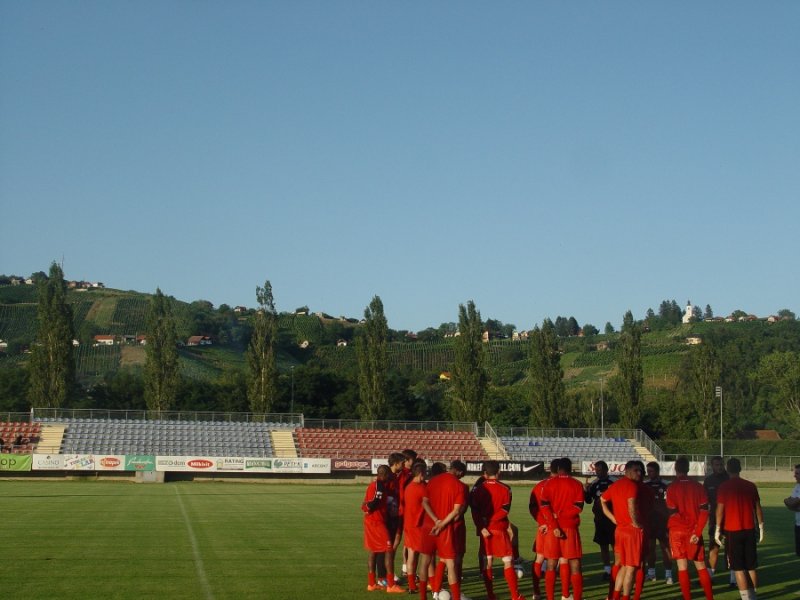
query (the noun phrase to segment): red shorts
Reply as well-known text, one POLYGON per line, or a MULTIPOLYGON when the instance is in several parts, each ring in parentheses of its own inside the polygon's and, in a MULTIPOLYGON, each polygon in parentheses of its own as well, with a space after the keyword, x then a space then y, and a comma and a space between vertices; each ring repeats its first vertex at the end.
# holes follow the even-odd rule
POLYGON ((618 526, 615 531, 615 541, 614 550, 615 554, 619 556, 622 566, 631 567, 637 567, 641 566, 644 546, 643 541, 643 530, 630 526, 618 526))
POLYGON ((408 527, 404 529, 404 543, 405 547, 416 552, 420 552, 423 545, 423 538, 426 533, 421 527, 408 527))
POLYGON ((452 524, 446 527, 436 536, 430 535, 429 531, 423 531, 422 547, 419 552, 430 556, 435 553, 441 559, 454 559, 457 557, 456 544, 452 524))
POLYGON ((486 556, 498 557, 513 556, 513 549, 510 537, 507 530, 490 530, 490 537, 482 537, 483 548, 486 556))
POLYGON ((565 529, 561 530, 563 537, 558 538, 552 533, 548 533, 545 543, 544 554, 547 559, 556 559, 560 558, 571 559, 577 559, 582 557, 582 546, 579 531, 576 527, 575 529, 565 529))
POLYGON ((669 532, 669 545, 673 559, 684 559, 696 562, 704 562, 705 556, 702 537, 700 537, 697 544, 693 544, 689 541, 694 532, 683 531, 671 529, 669 532))
POLYGON ((392 550, 392 540, 389 535, 388 529, 382 521, 370 521, 364 520, 364 546, 366 550, 379 553, 392 550))
POLYGON ((453 522, 453 538, 456 552, 460 555, 466 554, 466 538, 467 534, 466 529, 466 523, 462 520, 453 522))
POLYGON ((536 553, 544 555, 546 535, 541 532, 537 525, 536 533, 532 550, 536 553))

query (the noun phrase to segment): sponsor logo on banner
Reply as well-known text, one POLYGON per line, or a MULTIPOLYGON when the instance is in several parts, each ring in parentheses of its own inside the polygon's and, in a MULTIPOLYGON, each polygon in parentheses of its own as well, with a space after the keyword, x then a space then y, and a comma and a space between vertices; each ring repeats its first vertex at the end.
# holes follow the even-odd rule
POLYGON ((322 458, 311 458, 309 459, 303 459, 302 470, 303 473, 331 473, 331 460, 322 458))
POLYGON ((63 455, 51 455, 33 454, 33 462, 32 466, 33 470, 63 470, 64 468, 63 455))
POLYGON ((258 458, 245 458, 244 467, 246 471, 257 472, 272 472, 272 459, 258 458))
POLYGON ((371 470, 372 461, 368 459, 348 459, 338 458, 331 460, 331 466, 332 470, 363 471, 371 470))
POLYGON ((155 471, 155 457, 151 455, 125 455, 125 470, 130 471, 155 471))
MULTIPOLYGON (((694 477, 700 477, 705 475, 705 463, 701 461, 690 461, 689 476, 694 477)), ((673 461, 659 462, 660 470, 661 477, 675 477, 674 465, 673 461)), ((624 474, 625 470, 625 462, 612 462, 606 461, 609 466, 609 471, 612 476, 620 476, 624 474)), ((591 476, 596 474, 594 462, 588 461, 582 461, 582 474, 591 476)))
POLYGON ((30 471, 32 467, 32 455, 28 454, 23 455, 7 454, 0 454, 0 471, 30 471))
POLYGON ((285 459, 275 458, 272 462, 272 472, 277 473, 302 473, 302 459, 292 459, 294 458, 285 459))
MULTIPOLYGON (((499 461, 501 473, 516 476, 522 478, 541 474, 544 470, 544 463, 541 461, 499 461)), ((466 461, 467 473, 472 474, 477 474, 482 473, 483 467, 483 462, 478 462, 466 461)))
POLYGON ((97 471, 108 470, 124 470, 124 462, 125 458, 124 456, 110 455, 104 456, 95 456, 95 467, 97 471))
POLYGON ((216 463, 213 458, 205 457, 178 457, 156 456, 156 471, 177 471, 186 472, 209 471, 216 471, 216 463))
POLYGON ((95 455, 77 454, 66 454, 64 457, 64 470, 89 471, 97 470, 95 467, 95 455))
POLYGON ((245 459, 240 457, 222 457, 217 460, 217 471, 242 471, 245 467, 245 459))

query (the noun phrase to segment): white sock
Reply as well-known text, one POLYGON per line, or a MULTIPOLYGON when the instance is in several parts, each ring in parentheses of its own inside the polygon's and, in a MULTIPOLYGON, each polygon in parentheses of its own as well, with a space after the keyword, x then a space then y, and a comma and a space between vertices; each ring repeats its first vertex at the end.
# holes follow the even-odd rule
POLYGON ((711 568, 708 568, 709 573, 711 577, 713 577, 715 572, 715 569, 711 568))

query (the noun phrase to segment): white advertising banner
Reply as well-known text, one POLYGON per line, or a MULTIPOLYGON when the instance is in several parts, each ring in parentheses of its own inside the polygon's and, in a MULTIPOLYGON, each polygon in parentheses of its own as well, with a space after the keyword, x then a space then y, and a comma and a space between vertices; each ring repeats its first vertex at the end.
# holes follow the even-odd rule
POLYGON ((317 474, 326 474, 331 473, 331 459, 327 458, 303 458, 302 473, 317 474))
POLYGON ((32 461, 32 470, 64 470, 64 455, 56 454, 58 455, 33 454, 32 461))
MULTIPOLYGON (((700 477, 705 475, 705 463, 701 461, 691 461, 689 468, 689 476, 696 477, 700 477)), ((661 477, 675 477, 674 461, 659 462, 660 470, 661 477)), ((620 476, 624 474, 625 468, 625 462, 606 461, 608 465, 611 476, 620 476)), ((588 461, 582 461, 582 471, 583 475, 591 476, 595 475, 595 471, 594 462, 588 461)))
POLYGON ((217 471, 217 459, 210 457, 180 456, 156 456, 156 471, 202 472, 217 471))
POLYGON ((62 470, 87 471, 98 471, 117 470, 121 471, 125 469, 125 455, 104 455, 82 454, 64 454, 62 470))

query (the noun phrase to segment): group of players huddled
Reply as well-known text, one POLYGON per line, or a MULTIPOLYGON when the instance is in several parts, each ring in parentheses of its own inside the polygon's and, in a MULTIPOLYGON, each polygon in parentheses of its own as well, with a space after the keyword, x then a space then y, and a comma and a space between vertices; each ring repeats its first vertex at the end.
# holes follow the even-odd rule
MULTIPOLYGON (((584 503, 592 503, 595 529, 594 541, 599 545, 604 568, 602 577, 609 582, 608 600, 640 599, 646 579, 655 580, 656 543, 661 545, 665 584, 673 584, 672 563, 676 562, 679 587, 684 600, 692 599, 688 563, 693 562, 706 600, 713 599, 712 577, 724 536, 732 585, 738 586, 742 600, 756 599, 756 543, 763 539, 763 516, 756 486, 738 476, 742 468, 736 458, 729 459, 726 472, 720 457, 712 459, 712 472, 702 484, 689 478, 690 462, 684 456, 675 461, 675 479, 669 484, 661 478, 658 463, 627 462, 623 476, 612 480, 606 462, 595 462, 596 478, 583 484, 573 477, 570 458, 556 459, 550 465, 550 476, 537 483, 530 493, 529 512, 537 523, 532 568, 533 600, 554 600, 559 579, 562 600, 583 600, 582 548, 579 527, 584 503), (703 539, 706 523, 709 529, 708 569, 703 539)), ((502 561, 503 573, 512 600, 525 600, 519 589, 520 566, 518 529, 508 521, 512 498, 511 489, 500 480, 500 463, 492 459, 483 463, 482 473, 471 489, 461 481, 467 470, 463 462, 454 459, 449 466, 437 461, 430 467, 411 450, 390 454, 387 465, 380 465, 375 480, 369 484, 363 502, 365 547, 369 553, 367 590, 415 594, 425 600, 431 590, 434 599, 469 600, 460 592, 467 533, 465 515, 469 508, 478 540, 478 562, 488 600, 495 600, 493 562, 497 557, 502 561), (395 555, 403 539, 403 572, 407 577, 407 589, 394 574, 395 555), (441 591, 446 571, 449 592, 441 591)))

